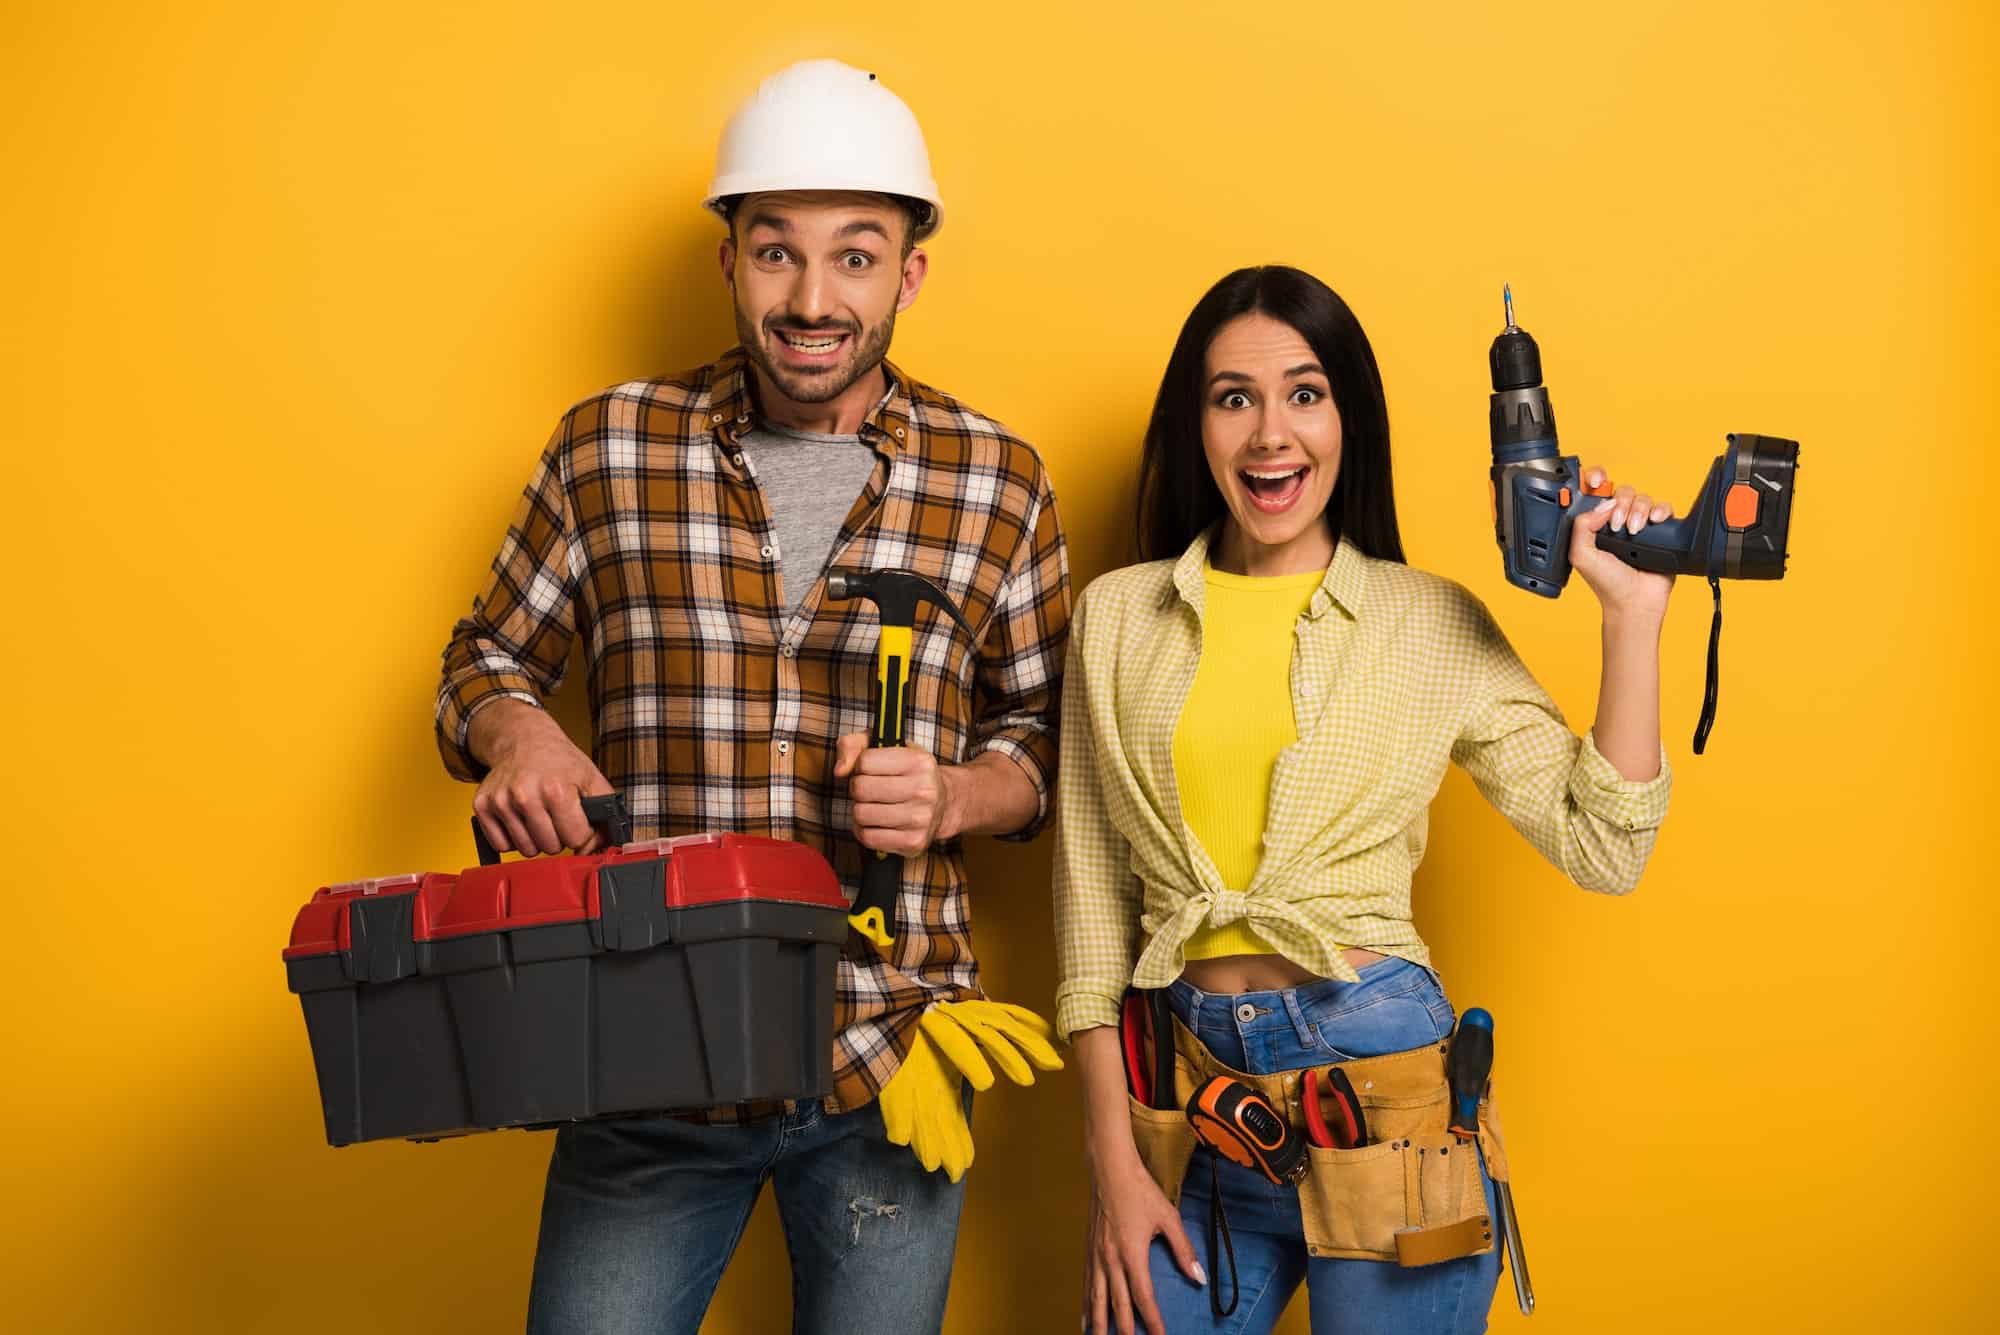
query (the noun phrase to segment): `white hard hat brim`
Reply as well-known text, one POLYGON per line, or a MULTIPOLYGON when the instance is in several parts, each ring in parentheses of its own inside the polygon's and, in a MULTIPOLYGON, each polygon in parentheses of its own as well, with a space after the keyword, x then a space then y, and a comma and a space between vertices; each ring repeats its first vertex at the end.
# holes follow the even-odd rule
POLYGON ((912 193, 910 182, 865 181, 846 176, 831 178, 800 177, 795 174, 746 174, 718 178, 711 183, 709 196, 702 202, 704 207, 726 219, 726 203, 731 199, 753 194, 798 191, 820 191, 832 193, 871 193, 918 200, 928 206, 928 215, 915 229, 913 241, 925 242, 939 230, 942 220, 942 208, 936 184, 928 181, 921 193, 912 193))

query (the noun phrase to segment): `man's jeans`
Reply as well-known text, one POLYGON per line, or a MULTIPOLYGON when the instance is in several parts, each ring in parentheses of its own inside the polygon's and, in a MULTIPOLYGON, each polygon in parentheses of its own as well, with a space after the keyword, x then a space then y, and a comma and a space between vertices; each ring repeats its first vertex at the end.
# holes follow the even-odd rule
MULTIPOLYGON (((1213 1163, 1231 1231, 1240 1297, 1230 1318, 1214 1318, 1208 1292, 1181 1275, 1163 1241, 1155 1239, 1149 1271, 1156 1298, 1169 1335, 1263 1335, 1271 1330, 1302 1278, 1308 1286, 1313 1335, 1474 1335, 1484 1332, 1501 1265, 1498 1250, 1409 1270, 1387 1261, 1308 1257, 1296 1188, 1273 1186, 1257 1172, 1201 1150, 1189 1167, 1181 1198, 1181 1221, 1226 1305, 1232 1291, 1227 1261, 1204 1254, 1213 1163)), ((1168 994, 1174 1012, 1219 1060, 1239 1070, 1260 1075, 1422 1047, 1452 1034, 1453 1010, 1431 972, 1394 958, 1367 965, 1353 984, 1324 980, 1294 989, 1233 995, 1208 994, 1178 980, 1168 994)), ((1489 1213, 1494 1190, 1486 1183, 1489 1213)))
POLYGON ((791 1263, 795 1331, 803 1335, 935 1335, 942 1325, 963 1192, 941 1172, 927 1172, 908 1148, 887 1143, 878 1104, 833 1116, 813 1100, 788 1113, 737 1126, 702 1126, 666 1117, 582 1123, 559 1131, 545 1194, 528 1316, 529 1335, 695 1335, 765 1180, 773 1182, 791 1263))

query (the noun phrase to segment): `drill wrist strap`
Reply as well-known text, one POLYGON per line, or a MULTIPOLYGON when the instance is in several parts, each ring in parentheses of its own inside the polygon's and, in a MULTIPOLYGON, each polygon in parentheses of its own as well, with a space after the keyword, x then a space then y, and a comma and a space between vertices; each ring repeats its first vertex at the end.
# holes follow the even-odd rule
POLYGON ((1238 1271, 1220 1183, 1217 1162, 1219 1155, 1213 1146, 1204 1146, 1209 1163, 1211 1196, 1207 1219, 1206 1238, 1208 1257, 1208 1272, 1213 1278, 1208 1287, 1212 1314, 1218 1320, 1226 1319, 1234 1313, 1240 1297, 1240 1275, 1238 1271), (1232 1292, 1227 1304, 1223 1304, 1220 1292, 1220 1280, 1224 1272, 1217 1255, 1218 1231, 1225 1254, 1232 1292))
POLYGON ((1707 649, 1705 689, 1702 708, 1693 740, 1693 750, 1696 755, 1702 754, 1715 719, 1719 684, 1719 641, 1722 627, 1721 586, 1715 574, 1709 574, 1708 581, 1715 601, 1707 649))

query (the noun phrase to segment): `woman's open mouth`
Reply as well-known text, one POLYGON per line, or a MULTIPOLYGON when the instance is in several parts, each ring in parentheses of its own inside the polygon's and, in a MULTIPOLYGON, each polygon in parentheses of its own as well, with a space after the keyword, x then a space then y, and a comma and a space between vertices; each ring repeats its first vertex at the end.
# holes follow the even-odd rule
POLYGON ((850 336, 847 331, 807 331, 773 329, 774 339, 781 349, 786 361, 797 366, 807 368, 825 367, 837 364, 850 336))
POLYGON ((1303 492, 1309 469, 1305 464, 1288 469, 1241 469, 1238 473, 1253 505, 1267 513, 1281 513, 1290 507, 1303 492))

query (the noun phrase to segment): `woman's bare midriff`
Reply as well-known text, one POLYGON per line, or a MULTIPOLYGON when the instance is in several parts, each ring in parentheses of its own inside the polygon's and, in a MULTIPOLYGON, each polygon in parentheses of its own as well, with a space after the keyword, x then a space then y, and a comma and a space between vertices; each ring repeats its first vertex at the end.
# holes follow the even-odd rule
MULTIPOLYGON (((1320 977, 1278 954, 1245 954, 1186 961, 1181 978, 1204 993, 1223 994, 1281 990, 1320 981, 1320 977)), ((1352 948, 1343 952, 1345 960, 1357 969, 1388 957, 1371 950, 1352 948)))

